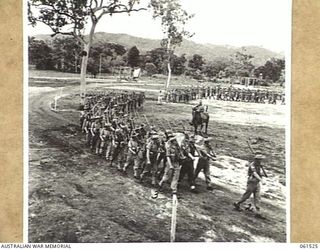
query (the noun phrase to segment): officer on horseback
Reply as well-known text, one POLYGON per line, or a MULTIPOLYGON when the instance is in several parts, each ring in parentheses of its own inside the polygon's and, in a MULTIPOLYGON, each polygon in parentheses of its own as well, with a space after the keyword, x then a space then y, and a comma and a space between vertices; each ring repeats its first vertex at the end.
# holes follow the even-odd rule
POLYGON ((197 134, 198 132, 198 128, 200 125, 200 134, 202 133, 203 125, 205 129, 204 133, 207 134, 207 132, 209 120, 208 106, 206 104, 206 109, 204 105, 202 105, 202 101, 200 100, 198 105, 194 106, 192 110, 192 120, 190 123, 191 126, 194 126, 194 133, 197 134))
POLYGON ((204 107, 202 103, 202 101, 200 98, 199 103, 200 104, 198 104, 192 108, 192 122, 191 120, 190 125, 194 125, 194 122, 195 112, 202 112, 204 111, 204 107))

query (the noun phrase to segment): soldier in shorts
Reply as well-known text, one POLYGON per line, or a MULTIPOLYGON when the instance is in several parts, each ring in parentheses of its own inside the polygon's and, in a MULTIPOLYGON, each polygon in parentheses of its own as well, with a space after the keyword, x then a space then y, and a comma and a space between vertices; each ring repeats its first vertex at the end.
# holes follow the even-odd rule
POLYGON ((234 203, 234 207, 238 210, 241 210, 240 205, 248 199, 250 198, 251 194, 253 194, 253 198, 254 204, 253 209, 255 212, 260 210, 260 202, 261 198, 260 191, 261 189, 260 184, 262 181, 262 172, 261 174, 262 169, 261 160, 265 158, 260 152, 256 152, 256 154, 254 158, 254 161, 247 164, 248 169, 248 173, 247 186, 245 193, 244 193, 239 201, 234 203))
POLYGON ((157 170, 158 168, 157 174, 157 178, 160 178, 163 174, 165 169, 166 163, 166 155, 165 144, 167 140, 165 137, 166 137, 166 135, 162 133, 162 134, 159 139, 159 146, 157 156, 157 170))
POLYGON ((186 173, 188 177, 189 186, 191 191, 194 191, 195 189, 194 176, 194 163, 193 163, 196 159, 194 155, 193 156, 192 151, 189 144, 190 144, 190 141, 194 141, 194 138, 186 135, 186 137, 184 141, 181 146, 181 149, 185 157, 182 159, 180 159, 181 167, 180 175, 179 180, 179 184, 182 181, 186 173))
POLYGON ((138 155, 139 149, 139 145, 137 139, 137 134, 135 133, 133 133, 128 143, 128 151, 126 161, 123 170, 123 171, 126 175, 126 171, 131 164, 135 165, 133 166, 134 172, 134 178, 138 179, 139 178, 138 174, 139 166, 140 168, 139 163, 140 163, 138 155))
POLYGON ((216 156, 212 149, 211 145, 210 144, 210 139, 208 138, 204 140, 204 145, 201 147, 197 148, 198 153, 199 151, 200 156, 199 161, 195 170, 194 179, 195 181, 198 176, 201 170, 203 170, 205 176, 205 180, 207 185, 207 190, 211 190, 213 189, 212 186, 210 174, 210 167, 209 163, 210 159, 215 160, 216 156))
POLYGON ((84 130, 86 134, 86 142, 87 146, 90 146, 91 138, 92 140, 92 135, 90 129, 91 131, 91 125, 92 127, 93 120, 91 116, 88 116, 85 121, 84 126, 84 130))
POLYGON ((177 193, 178 182, 180 173, 180 169, 181 167, 179 163, 180 157, 180 151, 178 143, 174 135, 172 134, 168 134, 169 139, 166 143, 166 151, 167 165, 163 176, 160 182, 159 181, 159 186, 158 188, 155 192, 152 197, 154 199, 158 197, 158 194, 163 186, 163 184, 169 180, 171 175, 172 177, 171 184, 170 186, 172 191, 172 195, 177 193))
POLYGON ((99 153, 101 155, 105 149, 105 157, 108 162, 110 159, 111 154, 112 138, 112 128, 110 123, 105 123, 105 124, 102 130, 101 129, 100 139, 101 141, 99 153))
POLYGON ((102 127, 101 123, 101 119, 100 117, 96 117, 94 122, 92 123, 90 131, 92 136, 91 143, 90 142, 91 149, 95 149, 95 153, 98 154, 100 141, 99 139, 100 135, 100 128, 102 127))
POLYGON ((117 170, 122 171, 123 169, 124 158, 125 154, 124 149, 125 151, 125 146, 126 142, 125 142, 123 134, 121 130, 119 128, 115 130, 115 134, 113 138, 113 145, 112 143, 113 150, 111 166, 114 162, 117 164, 117 170))
POLYGON ((146 165, 140 177, 140 181, 142 182, 144 178, 147 173, 151 173, 152 179, 152 185, 154 186, 156 185, 156 181, 157 167, 158 166, 157 161, 157 157, 160 145, 159 139, 159 135, 155 132, 153 132, 150 136, 150 141, 149 139, 146 145, 146 165))

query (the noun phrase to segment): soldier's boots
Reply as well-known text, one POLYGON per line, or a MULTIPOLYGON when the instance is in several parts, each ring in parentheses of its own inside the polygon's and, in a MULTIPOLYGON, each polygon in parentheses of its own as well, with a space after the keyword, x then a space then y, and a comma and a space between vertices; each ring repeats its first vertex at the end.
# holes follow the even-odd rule
POLYGON ((244 209, 248 211, 255 212, 256 212, 256 208, 251 204, 247 204, 247 207, 246 205, 244 209))
POLYGON ((127 175, 127 167, 129 166, 124 166, 122 170, 123 174, 127 175))
POLYGON ((234 202, 233 204, 234 206, 237 211, 241 211, 243 209, 240 208, 240 204, 238 202, 234 202))
POLYGON ((137 171, 134 171, 134 177, 135 179, 139 179, 139 175, 138 175, 137 171))
POLYGON ((121 172, 122 172, 122 166, 121 168, 120 164, 117 165, 117 170, 121 172))
POLYGON ((213 187, 211 186, 207 186, 207 190, 212 191, 213 189, 213 187))
POLYGON ((140 177, 139 181, 141 182, 139 183, 143 183, 144 178, 144 174, 141 174, 140 177))
POLYGON ((110 154, 106 153, 105 157, 106 161, 111 162, 112 162, 112 156, 111 158, 110 154))
POLYGON ((157 179, 160 180, 161 180, 162 176, 161 175, 161 171, 157 171, 156 176, 157 179))
POLYGON ((152 177, 152 184, 151 182, 152 186, 156 186, 156 177, 154 177, 156 176, 152 177))
POLYGON ((112 158, 110 161, 110 167, 113 167, 114 162, 112 158))
POLYGON ((102 155, 103 153, 103 148, 100 148, 99 151, 99 155, 102 155))

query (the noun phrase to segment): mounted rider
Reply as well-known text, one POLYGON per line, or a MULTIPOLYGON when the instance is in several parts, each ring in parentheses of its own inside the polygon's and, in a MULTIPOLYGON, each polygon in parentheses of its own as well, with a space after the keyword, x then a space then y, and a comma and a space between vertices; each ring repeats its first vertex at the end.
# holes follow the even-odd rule
POLYGON ((192 108, 192 122, 191 120, 190 125, 194 125, 194 122, 195 112, 204 112, 205 108, 204 110, 204 105, 202 104, 202 100, 200 99, 198 104, 192 108))

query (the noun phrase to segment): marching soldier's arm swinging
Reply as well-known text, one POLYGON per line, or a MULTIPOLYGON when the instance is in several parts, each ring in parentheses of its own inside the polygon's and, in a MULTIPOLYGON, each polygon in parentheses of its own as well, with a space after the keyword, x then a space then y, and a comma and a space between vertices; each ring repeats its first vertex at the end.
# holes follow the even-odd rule
POLYGON ((84 127, 85 132, 88 133, 89 132, 87 126, 88 121, 87 121, 84 127))
POLYGON ((255 172, 253 172, 253 176, 259 180, 261 182, 262 182, 262 178, 255 172))
POLYGON ((103 137, 104 131, 104 130, 103 128, 100 132, 100 137, 101 141, 105 141, 103 137))
POLYGON ((172 164, 170 156, 167 156, 167 162, 170 168, 170 169, 174 169, 173 165, 172 164))
POLYGON ((94 131, 93 131, 95 124, 94 126, 94 122, 91 126, 90 133, 91 131, 92 136, 94 136, 94 131))
POLYGON ((129 149, 131 153, 133 153, 135 156, 136 152, 134 150, 133 146, 132 145, 131 141, 129 141, 128 146, 129 149))

